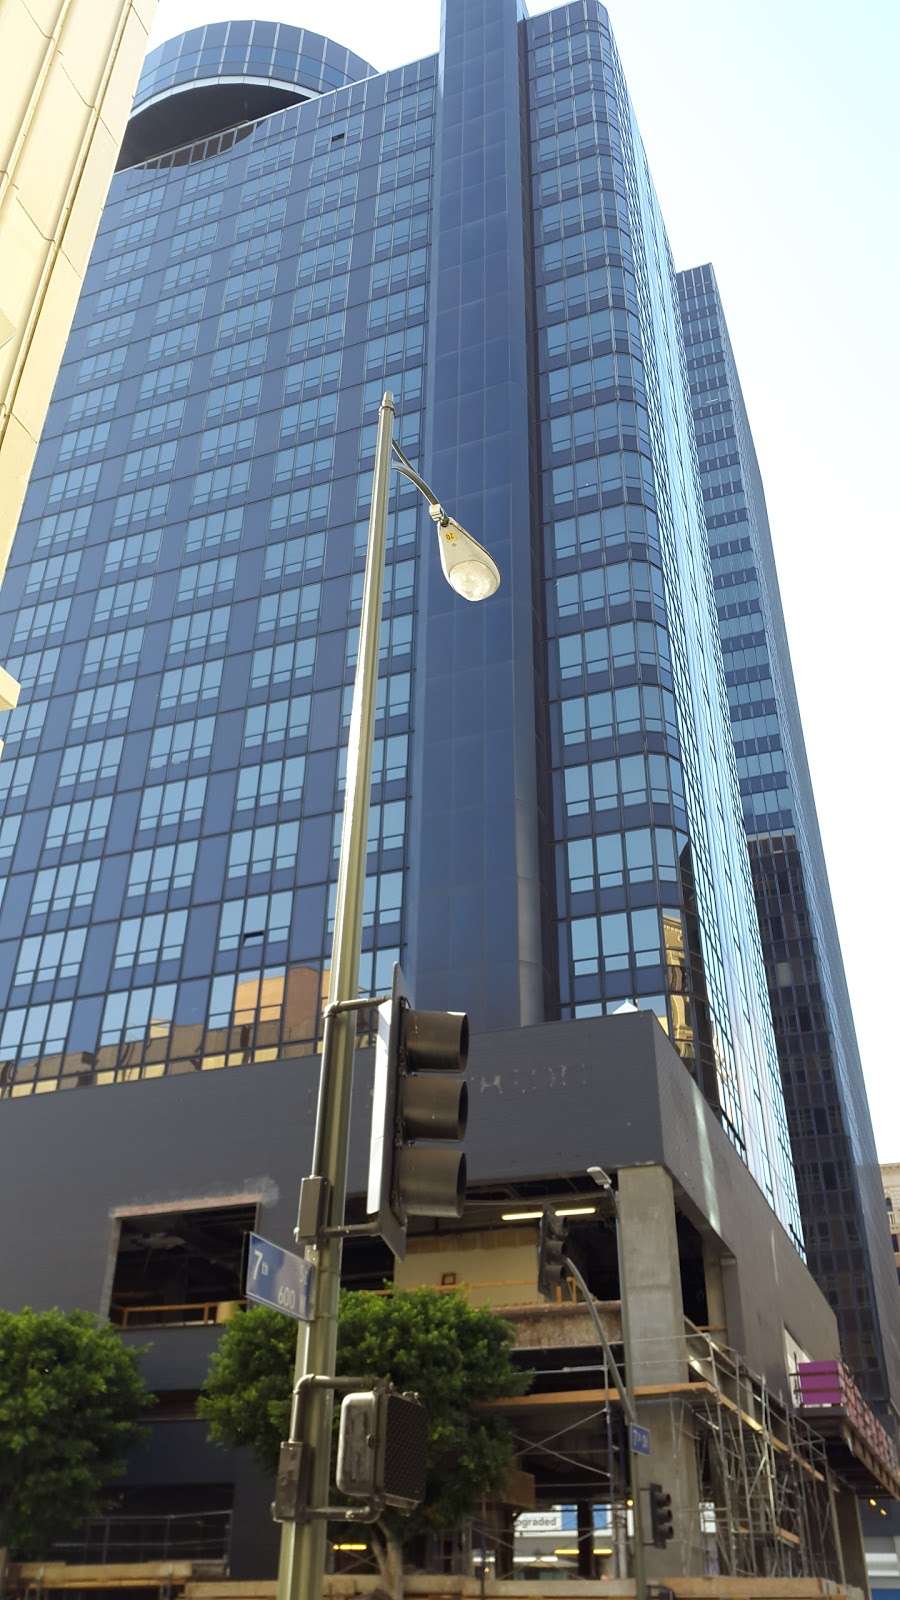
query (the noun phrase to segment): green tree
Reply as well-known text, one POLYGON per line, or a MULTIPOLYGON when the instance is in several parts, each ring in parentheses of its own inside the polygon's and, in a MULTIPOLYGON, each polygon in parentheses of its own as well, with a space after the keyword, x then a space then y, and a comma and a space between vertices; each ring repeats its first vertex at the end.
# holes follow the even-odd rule
POLYGON ((0 1542, 21 1558, 45 1557, 53 1540, 73 1531, 104 1507, 104 1487, 123 1469, 128 1451, 142 1433, 137 1421, 152 1401, 139 1371, 136 1356, 109 1325, 84 1312, 37 1311, 27 1308, 17 1312, 0 1311, 0 1542))
MULTIPOLYGON (((403 1545, 424 1529, 452 1529, 473 1512, 480 1500, 499 1490, 513 1454, 510 1433, 501 1418, 479 1409, 479 1402, 525 1392, 531 1380, 511 1363, 512 1329, 491 1310, 471 1307, 461 1296, 422 1289, 383 1295, 349 1291, 342 1295, 339 1327, 338 1374, 390 1378, 400 1390, 416 1390, 426 1407, 430 1424, 425 1501, 411 1516, 385 1515, 374 1530, 374 1547, 383 1582, 393 1597, 403 1596, 403 1545)), ((226 1327, 198 1405, 216 1442, 229 1446, 248 1446, 265 1470, 275 1471, 281 1439, 286 1436, 295 1338, 294 1325, 276 1312, 257 1308, 241 1314, 226 1327)))

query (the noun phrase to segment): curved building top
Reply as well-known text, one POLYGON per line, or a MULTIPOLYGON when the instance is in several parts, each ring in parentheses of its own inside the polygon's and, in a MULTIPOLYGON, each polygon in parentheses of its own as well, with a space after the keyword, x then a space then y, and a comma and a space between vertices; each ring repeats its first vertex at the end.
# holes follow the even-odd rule
POLYGON ((195 28, 168 41, 148 54, 141 74, 118 164, 120 169, 144 161, 190 142, 371 76, 376 69, 348 49, 312 31, 282 23, 255 21, 230 21, 195 28))

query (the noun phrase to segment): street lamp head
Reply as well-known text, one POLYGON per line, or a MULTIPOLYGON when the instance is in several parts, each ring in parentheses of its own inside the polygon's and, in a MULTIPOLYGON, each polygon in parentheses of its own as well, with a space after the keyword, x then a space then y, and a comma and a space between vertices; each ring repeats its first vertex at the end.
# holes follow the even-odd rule
POLYGON ((443 572, 448 584, 465 599, 474 602, 490 597, 498 589, 501 580, 499 570, 488 552, 452 518, 447 515, 439 504, 430 503, 429 513, 436 525, 443 572))

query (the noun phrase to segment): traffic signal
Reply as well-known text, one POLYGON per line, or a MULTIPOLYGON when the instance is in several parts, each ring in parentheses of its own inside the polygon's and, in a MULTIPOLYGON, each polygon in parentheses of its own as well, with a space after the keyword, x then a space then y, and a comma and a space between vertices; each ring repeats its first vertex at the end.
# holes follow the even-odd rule
POLYGON ((660 1483, 652 1483, 648 1486, 652 1545, 663 1549, 673 1537, 672 1495, 664 1491, 660 1483))
POLYGON ((467 1125, 468 1095, 464 1077, 468 1052, 468 1018, 464 1013, 419 1011, 413 1007, 400 967, 395 965, 391 999, 380 1006, 376 1048, 368 1195, 368 1214, 378 1214, 378 1230, 399 1260, 404 1257, 407 1219, 414 1216, 459 1218, 463 1212, 466 1184, 466 1157, 459 1147, 467 1125))
POLYGON ((343 1493, 354 1498, 380 1498, 388 1507, 410 1511, 424 1500, 428 1435, 427 1412, 415 1394, 397 1394, 388 1385, 365 1392, 347 1394, 341 1404, 336 1475, 337 1488, 343 1493))
POLYGON ((546 1208, 541 1216, 538 1250, 538 1290, 545 1299, 556 1300, 556 1289, 561 1285, 565 1272, 565 1257, 567 1253, 568 1225, 552 1208, 546 1208))

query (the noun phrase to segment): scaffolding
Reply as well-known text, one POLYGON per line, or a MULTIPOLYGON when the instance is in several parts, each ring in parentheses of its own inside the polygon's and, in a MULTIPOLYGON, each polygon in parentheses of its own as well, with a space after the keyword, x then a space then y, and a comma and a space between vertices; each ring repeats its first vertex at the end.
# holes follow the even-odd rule
MULTIPOLYGON (((640 1368, 648 1380, 634 1390, 640 1416, 651 1428, 687 1442, 695 1457, 698 1492, 695 1527, 706 1574, 738 1578, 843 1580, 835 1522, 834 1483, 823 1439, 734 1352, 686 1319, 682 1347, 673 1353, 671 1341, 659 1341, 658 1359, 644 1340, 640 1368)), ((522 1465, 535 1476, 540 1501, 585 1500, 608 1509, 607 1525, 615 1551, 611 1576, 627 1576, 626 1529, 630 1532, 627 1442, 619 1395, 604 1371, 601 1389, 547 1391, 496 1405, 509 1413, 522 1465)), ((618 1305, 599 1308, 609 1320, 611 1343, 618 1343, 618 1305)), ((583 1343, 574 1337, 570 1351, 583 1343)))
POLYGON ((732 1577, 815 1577, 841 1581, 841 1568, 835 1532, 832 1479, 823 1441, 748 1368, 739 1355, 693 1329, 686 1336, 689 1369, 698 1376, 691 1397, 701 1494, 701 1523, 715 1553, 715 1571, 732 1577))

